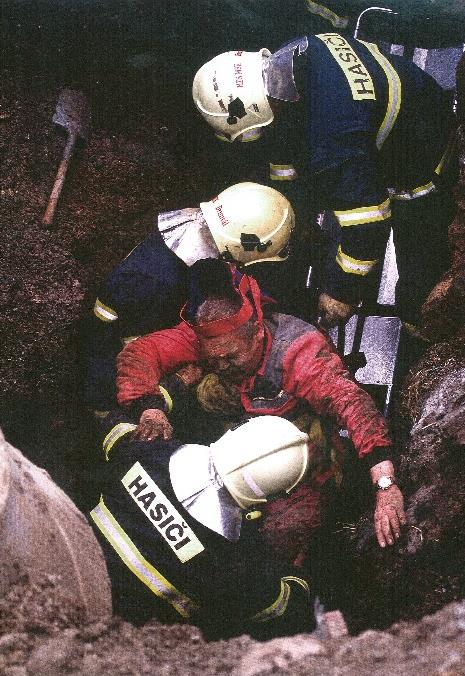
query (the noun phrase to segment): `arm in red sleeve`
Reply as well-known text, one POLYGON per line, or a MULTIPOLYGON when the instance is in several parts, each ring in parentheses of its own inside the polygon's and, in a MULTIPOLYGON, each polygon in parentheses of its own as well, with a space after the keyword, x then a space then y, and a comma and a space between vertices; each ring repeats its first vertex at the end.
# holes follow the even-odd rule
POLYGON ((117 377, 118 403, 122 405, 129 405, 139 398, 149 395, 159 394, 158 384, 161 378, 168 373, 172 372, 182 365, 189 362, 197 362, 199 358, 199 350, 197 338, 192 330, 183 323, 174 328, 152 333, 129 343, 118 356, 117 361, 118 373, 117 377))
POLYGON ((286 391, 308 401, 317 414, 333 415, 341 427, 347 429, 350 437, 361 459, 374 450, 392 445, 384 418, 378 411, 372 398, 359 387, 341 361, 328 339, 317 330, 306 334, 295 341, 286 352, 284 362, 283 385, 286 391))

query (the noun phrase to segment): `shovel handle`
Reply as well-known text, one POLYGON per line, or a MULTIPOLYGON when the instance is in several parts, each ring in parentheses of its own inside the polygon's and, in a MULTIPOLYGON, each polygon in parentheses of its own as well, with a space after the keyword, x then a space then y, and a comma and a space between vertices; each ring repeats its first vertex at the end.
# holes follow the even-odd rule
POLYGON ((46 210, 43 217, 42 224, 49 225, 52 223, 58 201, 64 182, 69 164, 77 138, 76 134, 70 134, 65 147, 62 160, 59 166, 56 177, 46 210))

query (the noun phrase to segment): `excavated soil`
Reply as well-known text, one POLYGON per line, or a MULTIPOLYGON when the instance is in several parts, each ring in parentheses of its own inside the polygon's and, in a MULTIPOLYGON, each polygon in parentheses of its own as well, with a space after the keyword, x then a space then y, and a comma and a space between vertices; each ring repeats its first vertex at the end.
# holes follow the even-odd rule
MULTIPOLYGON (((2 248, 0 257, 1 425, 7 439, 35 463, 44 466, 85 512, 93 503, 98 490, 93 422, 82 403, 82 337, 98 285, 109 270, 150 230, 145 213, 194 205, 224 188, 234 175, 240 178, 240 167, 225 166, 220 149, 193 112, 189 92, 192 73, 206 58, 233 44, 244 28, 229 2, 184 2, 176 11, 168 0, 93 2, 4 2, 0 30, 5 52, 1 62, 0 123, 2 248), (61 88, 78 88, 86 94, 92 107, 92 134, 76 150, 52 226, 46 228, 41 221, 65 143, 65 135, 51 120, 61 88)), ((337 639, 286 639, 284 643, 260 644, 247 637, 207 642, 194 627, 152 623, 138 629, 116 619, 87 627, 81 626, 79 612, 60 594, 53 576, 34 586, 23 579, 0 604, 0 673, 16 676, 30 674, 198 674, 235 673, 243 676, 269 673, 362 674, 465 673, 465 608, 460 602, 416 623, 403 622, 388 628, 395 620, 417 619, 465 596, 462 564, 465 553, 463 530, 465 481, 460 462, 460 445, 442 433, 426 442, 408 436, 412 421, 418 422, 424 402, 435 387, 464 364, 462 258, 465 224, 465 177, 457 191, 461 209, 450 233, 456 248, 452 278, 426 313, 426 334, 435 344, 412 374, 395 424, 401 455, 401 474, 409 501, 410 527, 396 552, 382 553, 374 546, 370 519, 342 525, 346 556, 351 563, 351 582, 336 595, 354 633, 376 627, 384 631, 337 639)), ((260 47, 265 26, 249 32, 246 46, 260 47)), ((267 42, 272 47, 284 37, 274 33, 267 42)), ((450 403, 460 410, 461 400, 450 403)))
POLYGON ((465 673, 465 603, 454 603, 434 615, 425 617, 417 623, 399 622, 383 632, 368 630, 355 637, 344 635, 332 638, 321 633, 313 636, 303 635, 260 643, 245 635, 221 641, 205 642, 197 628, 186 625, 162 625, 153 621, 138 629, 116 617, 84 626, 79 623, 79 616, 64 598, 51 603, 50 598, 57 581, 50 577, 32 587, 25 581, 18 584, 0 604, 0 672, 6 676, 50 675, 71 674, 78 676, 134 675, 151 674, 189 676, 228 674, 235 676, 265 676, 271 674, 330 676, 349 674, 389 676, 415 676, 420 672, 440 676, 459 676, 465 673))

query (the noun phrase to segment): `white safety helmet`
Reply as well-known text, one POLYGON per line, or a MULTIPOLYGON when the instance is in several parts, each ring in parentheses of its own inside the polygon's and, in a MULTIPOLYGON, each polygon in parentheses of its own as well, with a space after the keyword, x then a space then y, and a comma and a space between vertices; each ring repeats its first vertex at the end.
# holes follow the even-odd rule
POLYGON ((289 493, 302 479, 306 471, 308 463, 308 435, 302 432, 291 421, 275 416, 260 416, 249 420, 240 426, 229 431, 210 447, 212 459, 217 472, 228 491, 238 505, 246 510, 254 504, 266 502, 269 497, 278 495, 284 492, 289 493))
POLYGON ((294 212, 288 200, 278 191, 270 187, 251 182, 244 182, 230 186, 210 201, 201 203, 200 208, 219 252, 224 258, 234 260, 246 265, 256 262, 271 261, 281 261, 287 259, 289 239, 295 224, 294 212))
POLYGON ((192 92, 195 105, 205 119, 216 132, 232 141, 249 130, 271 124, 274 116, 268 100, 263 77, 263 61, 272 54, 265 48, 257 52, 231 51, 220 54, 202 66, 194 77, 192 92))

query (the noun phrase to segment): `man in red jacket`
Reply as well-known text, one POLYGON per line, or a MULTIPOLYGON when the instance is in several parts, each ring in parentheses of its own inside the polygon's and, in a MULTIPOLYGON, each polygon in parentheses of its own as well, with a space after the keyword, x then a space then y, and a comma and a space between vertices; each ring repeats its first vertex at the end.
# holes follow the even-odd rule
MULTIPOLYGON (((182 374, 185 382, 195 382, 199 365, 209 374, 214 374, 212 396, 208 397, 208 387, 199 385, 198 395, 207 410, 214 410, 215 402, 226 402, 221 410, 237 420, 256 415, 280 415, 308 428, 323 430, 321 419, 331 417, 340 428, 346 429, 360 458, 369 469, 373 485, 376 490, 375 529, 380 547, 392 544, 399 537, 401 524, 405 523, 402 494, 395 482, 391 440, 384 420, 369 395, 356 384, 324 334, 308 323, 288 315, 271 313, 264 317, 259 287, 253 278, 243 275, 237 288, 225 285, 224 280, 215 290, 210 268, 209 284, 201 283, 196 286, 204 291, 194 294, 182 312, 183 322, 173 329, 153 333, 129 344, 120 354, 118 360, 118 398, 121 405, 131 407, 140 421, 134 436, 140 439, 171 438, 172 429, 167 417, 172 409, 174 396, 164 387, 159 387, 160 379, 188 364, 195 364, 182 374)), ((314 488, 322 485, 332 473, 327 459, 330 452, 328 440, 321 440, 318 434, 310 434, 313 443, 309 450, 314 470, 310 480, 314 488)), ((201 277, 203 261, 194 272, 201 277)), ((219 276, 222 264, 218 262, 219 276)))

